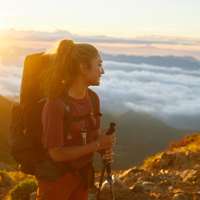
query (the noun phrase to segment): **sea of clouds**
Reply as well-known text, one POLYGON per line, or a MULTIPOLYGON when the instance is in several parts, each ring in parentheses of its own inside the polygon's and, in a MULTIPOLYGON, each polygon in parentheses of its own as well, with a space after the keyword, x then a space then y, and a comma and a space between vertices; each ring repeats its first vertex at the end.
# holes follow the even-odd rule
MULTIPOLYGON (((171 116, 185 116, 198 120, 200 116, 200 70, 196 71, 188 71, 175 67, 169 68, 165 67, 153 66, 144 64, 136 65, 138 64, 121 63, 109 61, 105 61, 103 65, 105 69, 105 73, 101 79, 101 85, 98 87, 94 87, 94 89, 100 96, 104 108, 108 110, 114 110, 117 112, 124 112, 131 109, 137 111, 143 111, 163 120, 163 121, 168 122, 171 116)), ((185 127, 181 128, 192 128, 189 124, 191 122, 185 123, 185 127)), ((200 129, 200 127, 195 125, 193 128, 196 128, 200 129)), ((182 126, 177 125, 178 129, 182 126)))
POLYGON ((19 96, 20 87, 22 75, 22 68, 14 66, 3 66, 0 61, 0 95, 4 96, 5 97, 19 96))
POLYGON ((182 114, 186 113, 189 114, 200 113, 200 70, 196 71, 189 71, 183 70, 179 68, 173 67, 171 68, 147 65, 146 64, 136 65, 138 64, 121 63, 109 61, 105 61, 103 65, 105 69, 105 73, 102 77, 100 86, 94 88, 100 96, 103 96, 104 101, 113 102, 119 101, 123 105, 129 108, 136 110, 147 111, 145 112, 156 113, 161 112, 163 115, 168 114, 182 114))

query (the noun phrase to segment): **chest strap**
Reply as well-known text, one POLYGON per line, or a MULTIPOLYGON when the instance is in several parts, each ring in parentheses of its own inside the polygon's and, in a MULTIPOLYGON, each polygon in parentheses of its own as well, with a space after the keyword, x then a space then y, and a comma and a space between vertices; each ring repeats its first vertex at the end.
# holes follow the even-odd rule
MULTIPOLYGON (((93 132, 95 131, 94 123, 93 123, 91 114, 89 114, 82 116, 72 117, 71 121, 82 121, 84 119, 88 119, 92 128, 93 132)), ((98 113, 95 114, 99 116, 100 116, 101 118, 102 114, 98 112, 98 113)))

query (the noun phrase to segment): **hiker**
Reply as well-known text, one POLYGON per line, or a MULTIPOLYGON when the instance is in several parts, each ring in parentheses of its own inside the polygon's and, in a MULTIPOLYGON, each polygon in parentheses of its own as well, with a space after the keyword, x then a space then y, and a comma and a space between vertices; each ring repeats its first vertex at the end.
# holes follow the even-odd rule
POLYGON ((114 150, 116 139, 116 134, 106 135, 107 128, 100 134, 100 104, 98 95, 92 91, 97 101, 97 114, 94 114, 94 110, 91 96, 89 94, 88 86, 98 86, 100 83, 100 77, 105 73, 102 67, 102 59, 97 49, 90 44, 80 43, 75 44, 72 39, 63 39, 56 43, 55 47, 43 54, 48 58, 49 62, 44 75, 41 75, 41 86, 40 90, 47 99, 42 112, 42 123, 43 129, 41 141, 44 149, 47 149, 43 157, 46 162, 37 165, 36 170, 38 183, 37 200, 75 200, 79 199, 83 200, 87 200, 89 195, 90 187, 94 180, 94 168, 93 166, 94 152, 100 152, 103 160, 108 160, 109 163, 113 163, 114 150), (60 172, 61 176, 55 181, 43 180, 38 177, 43 177, 48 170, 52 172, 52 176, 57 173, 50 167, 52 163, 56 165, 62 166, 60 172), (66 131, 64 131, 64 121, 65 109, 63 93, 69 96, 71 107, 67 106, 66 110, 71 109, 72 120, 67 125, 66 131))

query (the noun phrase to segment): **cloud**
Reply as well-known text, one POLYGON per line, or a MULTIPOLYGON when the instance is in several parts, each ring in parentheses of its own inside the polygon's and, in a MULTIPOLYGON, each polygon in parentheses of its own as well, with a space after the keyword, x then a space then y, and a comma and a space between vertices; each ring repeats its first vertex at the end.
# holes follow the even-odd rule
POLYGON ((103 63, 107 70, 115 70, 113 71, 119 70, 125 72, 145 71, 148 71, 156 73, 167 74, 172 74, 170 75, 177 74, 182 74, 194 76, 200 76, 200 69, 198 70, 194 70, 188 71, 190 70, 185 70, 179 67, 171 67, 157 66, 146 64, 135 64, 120 62, 108 61, 104 61, 104 63, 103 63))
POLYGON ((22 68, 21 68, 14 66, 3 66, 0 61, 0 95, 7 97, 14 96, 19 96, 20 87, 22 74, 22 68))
POLYGON ((130 38, 120 38, 104 36, 84 36, 72 34, 69 31, 65 30, 56 30, 53 32, 46 32, 31 30, 22 30, 9 29, 5 30, 0 30, 0 38, 5 39, 31 40, 52 41, 70 37, 78 42, 100 43, 110 43, 115 44, 119 43, 124 44, 144 44, 148 45, 153 44, 158 44, 187 45, 200 45, 200 39, 189 38, 179 37, 175 37, 153 36, 140 37, 130 38))
POLYGON ((22 40, 45 41, 53 41, 66 37, 64 38, 71 36, 71 33, 67 31, 59 30, 58 30, 54 32, 46 32, 31 30, 22 30, 8 29, 6 30, 0 30, 0 38, 3 39, 11 39, 22 40))
POLYGON ((139 65, 106 61, 104 63, 105 73, 102 77, 100 87, 94 87, 94 89, 102 99, 104 107, 108 109, 112 104, 116 104, 125 110, 130 109, 144 111, 154 115, 158 115, 162 116, 167 115, 200 115, 200 71, 186 71, 179 68, 169 68, 157 67, 143 64, 139 65))

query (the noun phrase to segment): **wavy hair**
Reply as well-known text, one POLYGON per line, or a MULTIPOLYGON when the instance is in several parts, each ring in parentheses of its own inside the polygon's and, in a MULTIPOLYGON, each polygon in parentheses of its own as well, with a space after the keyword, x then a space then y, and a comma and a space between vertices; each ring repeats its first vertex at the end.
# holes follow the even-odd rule
POLYGON ((76 76, 78 67, 83 63, 84 64, 90 69, 91 65, 91 60, 97 56, 98 54, 98 50, 93 46, 89 44, 83 43, 74 44, 73 40, 69 39, 64 39, 57 42, 52 49, 48 50, 44 55, 48 61, 46 68, 45 73, 42 74, 40 78, 41 79, 40 90, 43 96, 47 97, 48 98, 56 98, 60 96, 63 91, 74 77, 76 76))

